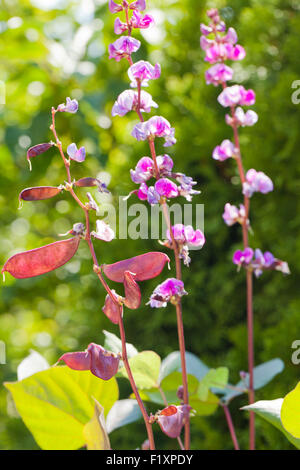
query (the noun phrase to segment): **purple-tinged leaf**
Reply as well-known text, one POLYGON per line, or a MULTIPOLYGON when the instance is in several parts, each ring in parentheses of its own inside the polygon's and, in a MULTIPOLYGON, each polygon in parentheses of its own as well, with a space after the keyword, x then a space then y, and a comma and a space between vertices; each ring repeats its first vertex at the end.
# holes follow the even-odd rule
POLYGON ((30 159, 44 153, 49 150, 49 149, 55 145, 53 142, 48 142, 50 143, 46 143, 38 144, 28 149, 27 154, 27 159, 29 164, 30 170, 31 172, 32 167, 30 159))
POLYGON ((127 271, 124 274, 124 281, 125 297, 124 304, 130 309, 135 309, 139 308, 141 301, 141 292, 138 284, 134 281, 135 275, 127 271))
POLYGON ((30 278, 44 274, 54 270, 60 267, 69 261, 75 254, 79 245, 80 239, 79 237, 75 237, 66 240, 58 241, 42 247, 17 254, 8 259, 2 269, 1 273, 8 272, 14 277, 18 279, 30 278))
POLYGON ((124 274, 127 270, 131 273, 135 274, 135 281, 142 281, 146 280, 151 279, 159 275, 163 269, 166 262, 170 262, 169 257, 165 254, 161 252, 149 252, 142 255, 137 256, 132 258, 120 261, 113 264, 106 265, 102 265, 103 271, 108 278, 116 282, 124 282, 124 274))

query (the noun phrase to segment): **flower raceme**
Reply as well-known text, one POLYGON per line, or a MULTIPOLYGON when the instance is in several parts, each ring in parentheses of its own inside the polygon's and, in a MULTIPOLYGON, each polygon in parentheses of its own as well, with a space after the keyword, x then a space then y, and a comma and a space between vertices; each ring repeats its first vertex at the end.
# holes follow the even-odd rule
POLYGON ((112 352, 107 351, 101 346, 91 342, 88 346, 86 351, 80 352, 69 352, 60 357, 58 361, 64 361, 67 366, 72 369, 81 371, 86 370, 90 370, 93 375, 103 380, 109 380, 117 373, 121 356, 112 352))
POLYGON ((184 282, 175 278, 168 278, 167 280, 157 286, 151 295, 149 303, 151 307, 159 308, 160 307, 166 307, 168 302, 172 302, 175 306, 183 295, 187 295, 187 293, 184 289, 184 282))

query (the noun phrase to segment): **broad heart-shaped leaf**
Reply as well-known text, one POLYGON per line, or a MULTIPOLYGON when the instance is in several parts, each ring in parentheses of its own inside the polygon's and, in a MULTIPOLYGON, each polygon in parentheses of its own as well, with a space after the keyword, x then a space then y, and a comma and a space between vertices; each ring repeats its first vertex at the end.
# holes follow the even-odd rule
MULTIPOLYGON (((168 404, 180 404, 181 400, 178 398, 177 393, 178 387, 182 385, 182 374, 179 372, 174 372, 167 376, 159 385, 159 387, 155 387, 142 392, 144 400, 162 405, 164 407, 166 406, 164 400, 163 396, 160 390, 162 390, 168 404)), ((190 395, 194 395, 197 391, 199 385, 199 381, 192 375, 188 374, 188 387, 190 395)), ((131 398, 134 398, 134 394, 131 394, 131 398)))
POLYGON ((294 438, 300 439, 300 381, 294 390, 287 394, 284 399, 281 410, 281 420, 282 424, 286 431, 290 433, 294 438))
POLYGON ((115 378, 105 381, 100 380, 88 371, 74 371, 65 366, 57 366, 35 374, 19 382, 4 383, 5 387, 11 392, 19 413, 40 447, 45 450, 75 450, 85 445, 85 440, 83 434, 83 427, 93 418, 95 404, 93 397, 104 407, 105 416, 118 398, 118 386, 115 378))
MULTIPOLYGON (((278 374, 284 369, 284 364, 282 360, 278 358, 276 358, 259 365, 254 368, 254 389, 256 390, 261 388, 267 384, 278 374)), ((224 395, 221 400, 227 403, 235 397, 241 395, 246 392, 249 385, 249 375, 247 374, 244 380, 239 381, 234 387, 233 389, 228 389, 224 395)))
POLYGON ((260 416, 273 425, 282 432, 293 445, 299 449, 300 449, 300 439, 295 438, 289 433, 285 430, 282 424, 280 417, 283 400, 282 397, 278 399, 272 400, 259 401, 251 405, 245 406, 241 408, 242 410, 251 411, 255 412, 258 416, 260 416))
POLYGON ((17 254, 8 259, 3 267, 1 272, 9 272, 14 277, 18 279, 30 278, 47 273, 56 269, 67 263, 75 254, 79 246, 80 238, 78 237, 74 237, 72 238, 55 242, 42 247, 20 253, 17 254))
MULTIPOLYGON (((122 351, 122 343, 121 341, 116 335, 105 330, 103 330, 104 336, 105 334, 104 348, 108 350, 117 354, 118 353, 122 351)), ((127 356, 130 358, 138 354, 138 352, 136 348, 131 344, 130 343, 126 343, 127 356)))
POLYGON ((104 410, 97 400, 93 400, 95 401, 95 407, 94 414, 90 421, 84 426, 83 431, 83 436, 88 450, 110 450, 111 448, 106 426, 104 415, 104 410))
MULTIPOLYGON (((162 362, 161 367, 159 378, 160 382, 168 375, 176 371, 181 372, 181 357, 179 351, 174 351, 167 356, 162 362)), ((189 352, 186 352, 186 361, 187 373, 195 376, 200 381, 210 369, 195 355, 189 352)))
POLYGON ((106 421, 106 428, 108 433, 112 432, 116 429, 138 420, 142 416, 141 411, 138 404, 136 400, 132 399, 124 399, 122 400, 116 401, 110 410, 107 416, 106 421))
POLYGON ((189 400, 189 403, 191 407, 195 410, 196 414, 196 416, 209 416, 213 414, 215 412, 219 405, 219 398, 209 390, 204 400, 203 400, 196 395, 191 396, 189 400))
POLYGON ((159 252, 150 252, 140 255, 108 265, 102 265, 101 267, 105 275, 111 280, 117 282, 124 282, 124 273, 128 271, 135 275, 134 280, 137 281, 142 281, 154 278, 160 274, 164 267, 166 262, 170 262, 169 257, 165 253, 159 252))
POLYGON ((220 367, 216 369, 210 369, 200 382, 197 394, 200 399, 206 401, 209 393, 209 390, 215 387, 219 389, 224 389, 228 382, 229 370, 225 367, 220 367))
MULTIPOLYGON (((132 357, 129 360, 130 367, 137 387, 142 390, 145 389, 150 389, 154 387, 157 387, 161 362, 161 358, 153 351, 143 351, 132 357)), ((119 370, 118 375, 119 376, 127 377, 127 373, 124 366, 123 368, 119 370)))

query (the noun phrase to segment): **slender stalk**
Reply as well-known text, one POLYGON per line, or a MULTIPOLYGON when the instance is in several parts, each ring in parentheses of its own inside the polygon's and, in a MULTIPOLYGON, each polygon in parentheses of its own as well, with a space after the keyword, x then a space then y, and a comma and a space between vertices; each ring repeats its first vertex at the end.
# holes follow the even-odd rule
POLYGON ((155 450, 155 446, 152 428, 152 426, 149 422, 149 417, 142 400, 141 399, 132 374, 128 360, 126 342, 125 333, 122 315, 122 308, 116 299, 104 278, 101 272, 101 267, 99 264, 91 237, 89 213, 89 207, 85 206, 75 193, 71 185, 70 163, 66 158, 63 151, 61 143, 58 138, 55 125, 55 116, 56 110, 52 107, 52 122, 51 129, 55 138, 56 144, 63 160, 65 166, 70 187, 68 189, 74 199, 83 210, 85 214, 86 228, 86 232, 85 239, 87 242, 90 250, 94 265, 94 270, 104 288, 114 303, 118 306, 119 318, 119 326, 122 345, 122 359, 128 375, 129 380, 144 419, 151 450, 155 450))
POLYGON ((240 448, 237 439, 234 426, 228 406, 224 404, 224 405, 221 406, 223 407, 227 423, 230 433, 234 446, 235 450, 240 450, 240 448))

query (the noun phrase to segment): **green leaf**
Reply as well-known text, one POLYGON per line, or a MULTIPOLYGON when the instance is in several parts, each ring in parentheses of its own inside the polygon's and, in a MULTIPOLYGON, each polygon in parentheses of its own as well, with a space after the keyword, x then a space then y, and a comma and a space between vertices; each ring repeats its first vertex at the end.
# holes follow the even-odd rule
POLYGON ((106 423, 107 432, 110 433, 116 429, 138 420, 142 416, 141 411, 138 404, 136 400, 132 399, 125 399, 116 401, 110 410, 107 416, 106 423))
MULTIPOLYGON (((105 334, 104 348, 112 352, 117 353, 121 352, 122 350, 122 343, 121 341, 116 335, 105 330, 103 330, 104 336, 105 334)), ((137 349, 131 344, 130 343, 126 343, 126 347, 128 358, 130 358, 134 356, 138 353, 137 349)))
MULTIPOLYGON (((267 384, 278 374, 284 369, 284 364, 282 360, 278 358, 276 358, 259 365, 254 368, 254 389, 256 390, 261 388, 267 384)), ((249 374, 246 374, 245 379, 238 382, 232 389, 228 389, 222 398, 222 401, 227 402, 227 403, 235 397, 247 392, 247 388, 249 387, 249 374)))
MULTIPOLYGON (((181 359, 179 351, 174 351, 165 358, 162 362, 161 369, 159 377, 159 383, 167 376, 173 372, 177 371, 181 373, 181 359)), ((196 356, 190 352, 186 352, 186 361, 187 373, 195 376, 200 381, 210 369, 196 356)))
POLYGON ((281 421, 285 430, 291 434, 295 438, 300 439, 300 381, 296 387, 289 393, 284 398, 281 410, 281 421))
POLYGON ((110 450, 111 448, 109 438, 107 433, 104 415, 104 411, 103 407, 99 404, 97 400, 93 400, 95 401, 95 409, 94 414, 90 421, 83 427, 83 436, 88 450, 110 450))
MULTIPOLYGON (((139 390, 150 389, 158 386, 158 381, 161 363, 161 359, 155 352, 151 351, 144 351, 140 353, 129 359, 130 367, 136 384, 139 390)), ((118 371, 118 376, 128 377, 125 366, 118 371)))
POLYGON ((118 398, 118 387, 115 377, 108 381, 103 381, 96 377, 88 371, 74 371, 65 366, 58 366, 35 374, 19 382, 4 383, 5 387, 11 392, 18 411, 26 425, 32 433, 39 446, 46 450, 73 450, 82 447, 85 443, 83 435, 83 428, 91 419, 94 413, 94 405, 93 396, 103 407, 106 415, 113 404, 118 398))
POLYGON ((192 396, 190 396, 189 402, 191 407, 196 411, 196 416, 208 416, 214 413, 218 407, 219 405, 219 398, 210 391, 209 390, 205 400, 203 400, 196 395, 192 396))
POLYGON ((293 445, 300 449, 300 439, 295 438, 285 430, 282 424, 280 417, 283 400, 284 399, 280 398, 279 399, 263 401, 259 401, 250 405, 242 407, 241 409, 255 412, 259 416, 260 416, 270 423, 282 432, 293 445))
POLYGON ((198 397, 202 400, 206 400, 210 389, 216 387, 219 389, 224 389, 228 382, 229 370, 225 367, 221 367, 216 369, 212 369, 208 371, 201 381, 198 390, 198 397))

